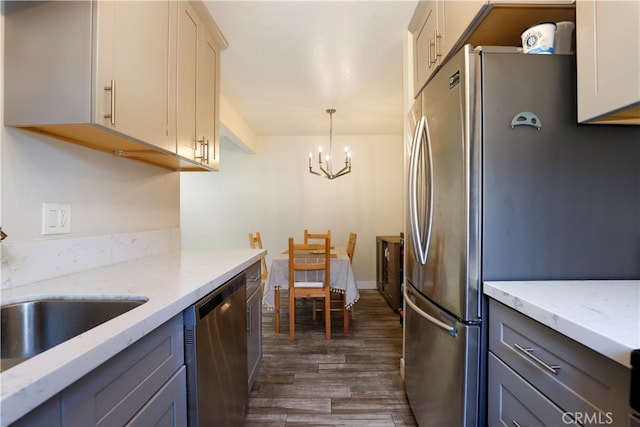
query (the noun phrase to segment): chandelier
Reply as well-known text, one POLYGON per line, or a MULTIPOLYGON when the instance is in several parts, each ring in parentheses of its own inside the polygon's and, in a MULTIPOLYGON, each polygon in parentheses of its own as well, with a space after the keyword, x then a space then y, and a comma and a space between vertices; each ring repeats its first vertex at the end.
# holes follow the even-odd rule
POLYGON ((318 150, 318 164, 319 172, 313 170, 312 161, 313 154, 309 151, 309 163, 308 165, 310 173, 316 175, 332 180, 339 177, 347 174, 351 172, 351 154, 346 146, 344 150, 345 152, 344 167, 336 173, 333 172, 332 145, 332 117, 336 110, 331 108, 326 110, 330 117, 329 144, 329 152, 325 156, 325 160, 323 165, 322 158, 322 147, 320 146, 318 150))

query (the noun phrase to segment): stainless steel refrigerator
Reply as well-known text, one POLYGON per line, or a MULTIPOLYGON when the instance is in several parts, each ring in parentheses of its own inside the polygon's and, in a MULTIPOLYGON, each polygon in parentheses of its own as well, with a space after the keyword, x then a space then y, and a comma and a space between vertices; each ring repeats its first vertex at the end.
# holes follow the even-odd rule
POLYGON ((483 280, 621 279, 640 278, 640 126, 577 125, 576 121, 575 56, 566 55, 524 55, 502 48, 475 49, 466 45, 455 57, 448 61, 425 87, 407 120, 412 130, 408 148, 408 212, 405 248, 405 389, 418 423, 423 426, 485 426, 486 418, 487 305, 482 295, 483 280))

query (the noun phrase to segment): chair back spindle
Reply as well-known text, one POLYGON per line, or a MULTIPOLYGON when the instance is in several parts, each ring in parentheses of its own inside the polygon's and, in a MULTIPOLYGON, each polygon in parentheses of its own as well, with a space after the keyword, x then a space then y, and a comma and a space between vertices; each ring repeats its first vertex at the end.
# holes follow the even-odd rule
POLYGON ((306 228, 304 231, 304 244, 310 244, 309 240, 316 239, 331 239, 331 230, 328 230, 327 233, 310 233, 306 228))
POLYGON ((291 342, 295 339, 295 302, 297 298, 324 298, 325 326, 326 339, 331 339, 330 292, 330 238, 324 238, 324 243, 314 244, 306 243, 296 244, 291 236, 288 243, 289 272, 289 333, 291 342), (315 279, 310 281, 309 277, 315 275, 315 279), (317 257, 309 257, 309 255, 317 255, 317 257), (300 280, 301 275, 304 279, 300 280))

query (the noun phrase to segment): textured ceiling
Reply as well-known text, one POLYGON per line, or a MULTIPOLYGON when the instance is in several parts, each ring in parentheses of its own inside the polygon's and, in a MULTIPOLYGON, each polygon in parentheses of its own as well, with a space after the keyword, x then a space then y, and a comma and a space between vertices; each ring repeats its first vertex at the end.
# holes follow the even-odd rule
POLYGON ((257 135, 316 135, 328 133, 329 123, 327 108, 336 108, 333 120, 335 134, 402 134, 403 121, 403 42, 416 1, 261 1, 205 1, 230 46, 222 54, 221 77, 221 92, 251 126, 257 135))

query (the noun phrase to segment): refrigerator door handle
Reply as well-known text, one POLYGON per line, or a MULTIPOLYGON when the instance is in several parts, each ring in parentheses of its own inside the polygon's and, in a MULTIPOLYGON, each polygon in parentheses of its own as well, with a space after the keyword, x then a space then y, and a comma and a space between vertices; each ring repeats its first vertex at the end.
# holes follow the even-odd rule
POLYGON ((409 222, 412 238, 411 240, 416 261, 423 265, 427 262, 428 249, 430 241, 433 207, 433 185, 432 156, 430 142, 428 136, 428 128, 425 116, 422 116, 417 125, 413 141, 410 158, 409 171, 409 222), (421 222, 419 217, 421 212, 418 207, 418 197, 419 185, 422 185, 418 181, 418 170, 419 164, 423 158, 423 138, 425 139, 427 151, 428 166, 429 204, 429 213, 426 238, 423 242, 423 231, 421 222))
POLYGON ((441 321, 442 320, 437 319, 420 309, 410 298, 409 294, 407 290, 408 285, 405 283, 403 287, 403 293, 404 301, 419 315, 430 322, 448 332, 451 336, 456 337, 457 335, 457 331, 454 324, 453 326, 441 321))
POLYGON ((425 119, 423 115, 417 123, 411 149, 409 168, 409 186, 408 193, 409 223, 412 240, 411 240, 415 257, 417 262, 424 264, 421 240, 421 234, 419 225, 417 199, 417 168, 421 130, 425 119))
POLYGON ((429 203, 427 230, 427 234, 426 241, 424 245, 425 263, 428 256, 428 249, 429 249, 432 232, 433 215, 434 205, 434 184, 433 163, 433 159, 431 141, 428 124, 426 116, 424 116, 424 129, 423 133, 425 140, 427 149, 428 163, 429 203))

